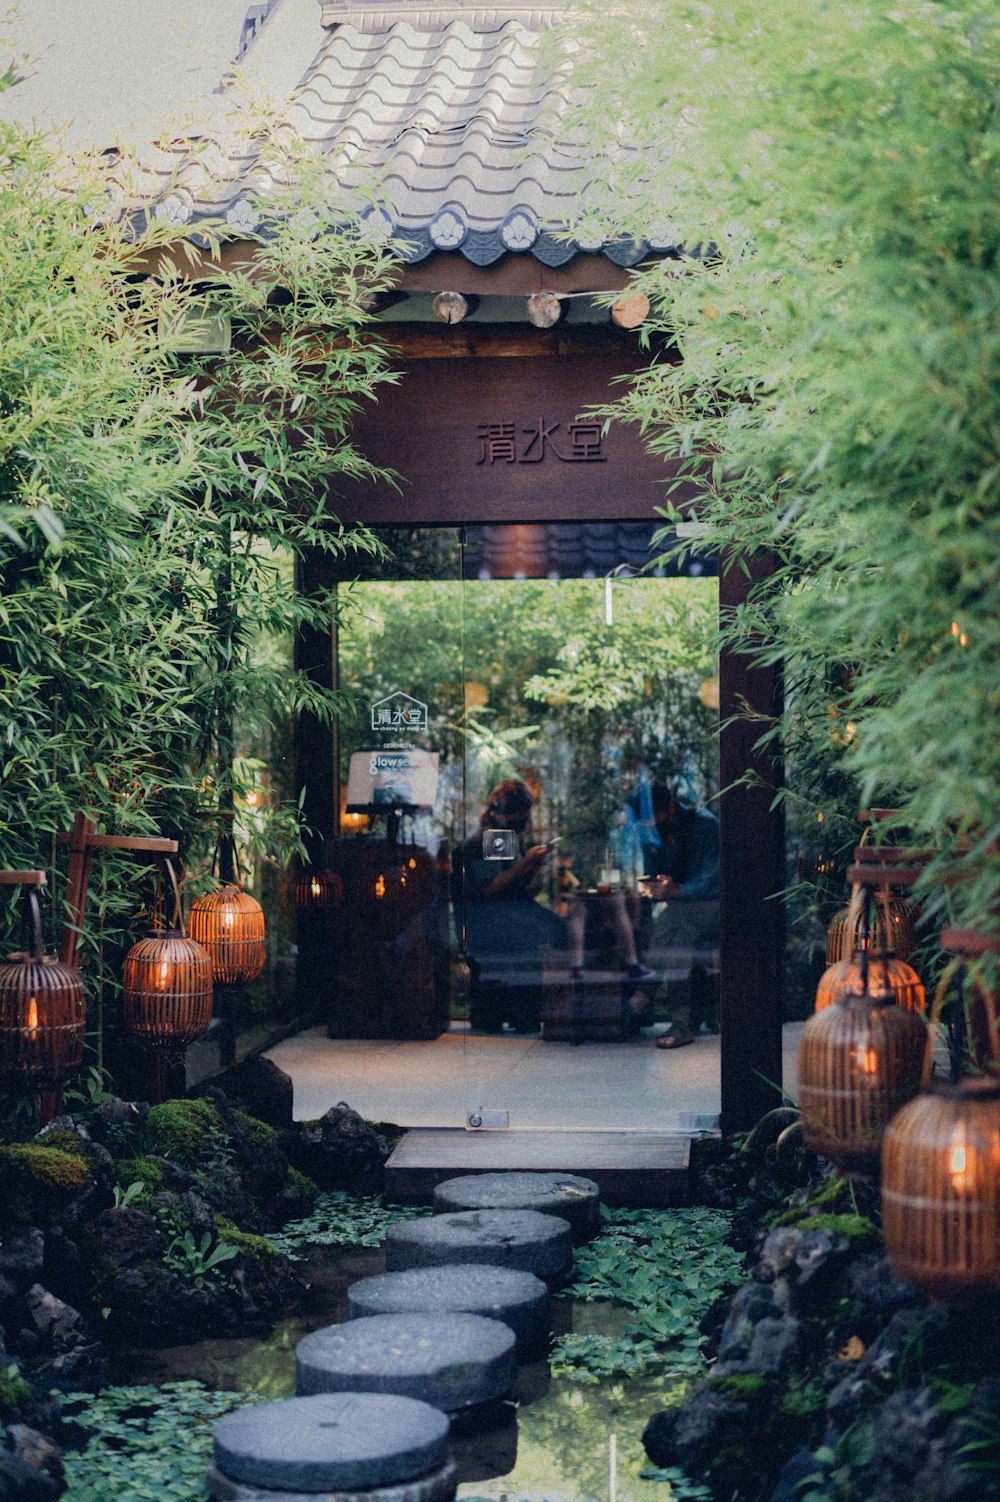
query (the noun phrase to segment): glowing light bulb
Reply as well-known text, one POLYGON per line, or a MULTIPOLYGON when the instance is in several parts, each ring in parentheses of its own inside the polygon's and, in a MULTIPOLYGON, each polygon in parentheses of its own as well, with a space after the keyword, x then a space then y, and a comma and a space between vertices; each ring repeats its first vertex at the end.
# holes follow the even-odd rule
POLYGON ((408 864, 411 870, 415 870, 417 864, 415 858, 411 857, 408 864))
POLYGON ((29 1000, 27 1016, 27 1031, 29 1036, 33 1041, 37 1036, 39 1025, 39 1020, 37 999, 33 996, 29 1000))
POLYGON ((969 1180, 967 1153, 963 1131, 958 1127, 953 1137, 949 1155, 948 1166, 953 1188, 957 1193, 962 1193, 967 1187, 969 1180))
POLYGON ((226 927, 233 927, 235 920, 235 914, 231 908, 225 908, 223 915, 223 920, 226 927))
POLYGON ((157 967, 157 975, 156 982, 159 989, 166 990, 170 976, 170 963, 166 960, 162 960, 157 967))
POLYGON ((375 896, 378 899, 384 898, 386 887, 384 876, 379 875, 376 880, 374 887, 375 896))
POLYGON ((879 1060, 877 1051, 871 1046, 855 1050, 854 1060, 861 1075, 868 1078, 869 1082, 879 1073, 879 1060))
POLYGON ((310 892, 312 897, 318 899, 321 894, 321 886, 318 878, 314 876, 311 881, 310 886, 310 892))

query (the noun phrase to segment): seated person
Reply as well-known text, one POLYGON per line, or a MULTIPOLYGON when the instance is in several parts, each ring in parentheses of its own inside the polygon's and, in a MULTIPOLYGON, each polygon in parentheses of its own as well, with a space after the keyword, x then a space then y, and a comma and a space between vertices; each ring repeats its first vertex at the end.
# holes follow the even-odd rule
POLYGON ((455 852, 452 874, 452 894, 456 919, 464 930, 472 978, 472 1024, 499 1029, 505 1019, 518 1029, 533 1030, 540 1024, 543 946, 564 947, 566 930, 557 915, 536 900, 543 884, 544 868, 553 848, 546 844, 528 845, 526 838, 534 799, 524 781, 511 778, 500 782, 491 793, 479 821, 479 830, 455 852), (480 1005, 484 978, 513 993, 496 1006, 480 1005))
POLYGON ((665 1035, 656 1041, 659 1047, 670 1048, 689 1042, 702 1024, 715 1029, 714 981, 708 971, 715 968, 719 937, 719 820, 709 809, 682 804, 672 789, 661 783, 652 784, 654 820, 652 833, 655 837, 644 844, 646 876, 641 883, 642 895, 655 901, 669 903, 658 924, 657 939, 662 948, 691 952, 688 1027, 675 1018, 665 1035))

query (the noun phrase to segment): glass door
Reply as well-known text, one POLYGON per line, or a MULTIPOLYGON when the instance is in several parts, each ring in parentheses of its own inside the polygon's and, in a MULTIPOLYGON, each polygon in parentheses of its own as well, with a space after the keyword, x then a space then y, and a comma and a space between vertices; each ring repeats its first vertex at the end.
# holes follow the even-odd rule
POLYGON ((341 1044, 336 1066, 366 1115, 407 1125, 552 1130, 683 1130, 711 1123, 719 1105, 718 995, 718 683, 713 644, 719 606, 716 581, 697 560, 684 578, 656 572, 652 524, 630 523, 396 530, 386 534, 387 555, 339 591, 338 674, 353 707, 340 719, 338 759, 340 821, 326 863, 339 887, 335 940, 326 945, 328 1033, 341 1044))

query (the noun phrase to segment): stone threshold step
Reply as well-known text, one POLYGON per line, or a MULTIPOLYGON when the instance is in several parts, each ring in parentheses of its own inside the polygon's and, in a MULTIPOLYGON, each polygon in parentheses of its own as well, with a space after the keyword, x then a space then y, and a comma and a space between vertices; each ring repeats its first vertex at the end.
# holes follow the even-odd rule
POLYGON ((596 1181, 606 1205, 657 1208, 689 1203, 690 1136, 676 1134, 639 1132, 533 1131, 527 1130, 471 1131, 449 1128, 417 1128, 409 1130, 397 1145, 385 1166, 385 1196, 388 1202, 400 1204, 431 1204, 436 1185, 457 1175, 512 1170, 579 1174, 596 1181))

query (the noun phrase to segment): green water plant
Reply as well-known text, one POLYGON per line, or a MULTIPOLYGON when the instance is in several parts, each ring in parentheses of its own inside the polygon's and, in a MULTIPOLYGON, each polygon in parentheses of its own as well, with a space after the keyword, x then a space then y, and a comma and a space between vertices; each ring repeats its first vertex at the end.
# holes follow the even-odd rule
POLYGON ((584 1382, 597 1382, 612 1376, 662 1375, 691 1378, 703 1369, 701 1319, 719 1297, 735 1288, 744 1274, 742 1259, 725 1241, 729 1221, 722 1213, 700 1207, 674 1210, 618 1210, 602 1207, 603 1234, 576 1252, 576 1278, 562 1293, 582 1301, 612 1300, 634 1312, 622 1335, 568 1334, 557 1340, 552 1353, 552 1372, 584 1382))
POLYGON ((391 1206, 374 1197, 358 1197, 343 1191, 331 1191, 319 1194, 310 1215, 288 1223, 279 1231, 269 1233, 268 1239, 275 1251, 293 1260, 301 1260, 308 1246, 374 1247, 382 1244, 389 1225, 431 1214, 430 1208, 420 1206, 391 1206))
POLYGON ((58 1396, 65 1420, 93 1432, 79 1450, 65 1452, 66 1502, 105 1502, 113 1496, 119 1502, 203 1502, 205 1472, 210 1461, 213 1429, 226 1414, 257 1398, 235 1392, 214 1392, 195 1380, 153 1386, 109 1387, 99 1394, 73 1393, 58 1396))

